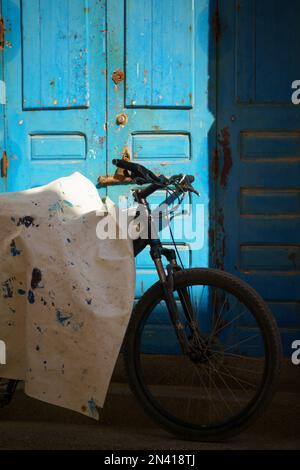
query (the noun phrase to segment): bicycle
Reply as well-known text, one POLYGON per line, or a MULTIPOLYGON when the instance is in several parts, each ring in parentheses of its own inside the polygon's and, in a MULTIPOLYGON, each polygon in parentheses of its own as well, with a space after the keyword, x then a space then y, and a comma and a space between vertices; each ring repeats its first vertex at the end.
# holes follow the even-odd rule
MULTIPOLYGON (((208 268, 183 268, 174 238, 174 249, 162 245, 147 198, 157 191, 165 190, 167 194, 164 207, 170 207, 177 199, 180 204, 185 194, 197 192, 192 185, 194 177, 190 175, 175 175, 169 178, 156 174, 139 164, 126 160, 113 160, 114 164, 135 184, 143 186, 132 191, 133 198, 138 205, 138 214, 142 211, 147 221, 149 237, 140 237, 133 241, 135 257, 148 246, 159 280, 143 294, 134 307, 124 342, 123 354, 130 387, 145 412, 164 429, 184 439, 207 441, 220 441, 241 432, 263 413, 269 404, 276 389, 280 372, 282 350, 280 337, 276 323, 268 306, 255 290, 242 280, 221 270, 208 268), (160 358, 159 368, 156 361, 161 350, 161 341, 154 338, 158 328, 153 328, 154 324, 162 326, 169 336, 169 342, 174 346, 160 358), (163 257, 167 259, 166 269, 163 264, 163 257), (151 333, 151 345, 147 340, 151 333)), ((15 381, 7 381, 3 402, 8 403, 15 388, 15 381)))

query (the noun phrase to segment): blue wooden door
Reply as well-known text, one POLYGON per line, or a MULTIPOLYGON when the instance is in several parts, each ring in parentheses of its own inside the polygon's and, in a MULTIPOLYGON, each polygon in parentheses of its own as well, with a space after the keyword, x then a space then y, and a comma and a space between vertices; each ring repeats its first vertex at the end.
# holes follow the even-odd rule
MULTIPOLYGON (((208 199, 209 146, 208 134, 213 121, 213 116, 208 103, 210 28, 210 2, 206 0, 129 0, 123 2, 116 0, 109 0, 108 5, 108 75, 108 159, 107 174, 114 174, 115 169, 110 162, 113 157, 121 157, 124 152, 130 155, 132 161, 141 163, 150 168, 155 172, 170 175, 178 173, 190 173, 195 175, 196 179, 195 185, 201 194, 201 198, 191 197, 192 210, 186 212, 183 216, 195 225, 200 239, 196 247, 188 237, 177 235, 177 239, 179 251, 186 267, 208 265, 208 199), (124 114, 125 121, 123 125, 117 124, 118 116, 124 114), (199 207, 198 216, 196 220, 196 203, 202 204, 203 212, 199 207), (114 79, 119 72, 119 80, 114 79)), ((137 297, 141 296, 150 285, 158 279, 149 254, 144 252, 137 259, 137 297)), ((108 194, 115 200, 122 196, 121 205, 130 204, 130 187, 124 186, 109 187, 108 194)), ((164 193, 153 196, 152 202, 156 203, 164 197, 164 193)), ((170 243, 169 235, 166 231, 163 240, 165 244, 170 243)))
POLYGON ((259 291, 268 302, 280 326, 286 355, 291 355, 291 342, 300 337, 300 133, 300 107, 292 104, 292 82, 300 79, 300 31, 299 27, 300 5, 299 0, 227 0, 220 2, 220 21, 218 79, 218 146, 213 173, 215 178, 218 201, 216 216, 217 226, 217 236, 214 257, 216 263, 246 280, 259 291))
POLYGON ((4 71, 4 78, 6 85, 6 126, 5 145, 9 161, 8 175, 6 181, 6 189, 10 191, 28 188, 44 184, 56 178, 67 175, 77 170, 83 173, 96 183, 98 174, 105 169, 106 155, 104 144, 106 132, 105 122, 106 84, 105 80, 106 58, 105 35, 105 2, 96 0, 2 0, 2 13, 5 24, 4 71))
MULTIPOLYGON (((211 130, 214 119, 214 101, 208 98, 214 95, 213 64, 212 1, 206 0, 68 0, 2 0, 3 16, 6 27, 4 55, 4 76, 7 92, 5 111, 5 146, 10 164, 4 190, 13 191, 38 186, 77 170, 86 175, 96 184, 99 175, 110 175, 116 172, 110 161, 128 151, 132 159, 167 175, 178 173, 190 173, 196 176, 195 186, 201 192, 201 198, 191 197, 192 210, 188 208, 183 215, 191 232, 196 231, 198 238, 175 234, 185 267, 209 265, 208 235, 209 203, 208 185, 210 162, 211 130), (117 124, 118 116, 124 114, 125 124, 117 124), (196 211, 196 203, 201 204, 196 211)), ((137 262, 137 297, 141 296, 148 286, 158 279, 148 254, 142 253, 137 262)), ((107 192, 112 199, 124 205, 130 204, 129 187, 124 186, 108 187, 107 192)), ((165 234, 163 243, 170 244, 170 236, 165 234)), ((152 202, 158 202, 165 194, 158 194, 152 202)))

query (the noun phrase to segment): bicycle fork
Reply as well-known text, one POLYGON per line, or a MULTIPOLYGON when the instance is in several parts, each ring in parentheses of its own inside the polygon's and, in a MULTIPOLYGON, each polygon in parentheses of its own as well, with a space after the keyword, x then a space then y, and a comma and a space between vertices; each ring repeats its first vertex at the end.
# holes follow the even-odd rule
MULTIPOLYGON (((150 253, 157 270, 162 287, 168 311, 183 354, 189 354, 192 352, 190 343, 185 332, 185 326, 180 317, 176 300, 174 294, 174 284, 173 271, 182 269, 178 265, 176 259, 175 250, 164 248, 161 244, 160 240, 153 240, 151 243, 151 248, 150 253), (162 262, 162 256, 165 256, 169 263, 167 266, 167 275, 162 262)), ((188 289, 183 288, 178 291, 179 298, 183 307, 184 313, 192 333, 196 333, 195 328, 197 328, 197 335, 199 333, 194 314, 188 289)))

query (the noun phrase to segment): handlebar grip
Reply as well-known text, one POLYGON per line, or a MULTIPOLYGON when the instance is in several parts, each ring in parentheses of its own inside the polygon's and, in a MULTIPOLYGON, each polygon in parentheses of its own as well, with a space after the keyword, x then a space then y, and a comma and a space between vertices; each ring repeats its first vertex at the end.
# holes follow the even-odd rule
POLYGON ((114 159, 113 158, 112 163, 119 168, 132 172, 133 176, 135 177, 144 178, 147 182, 147 179, 149 179, 153 182, 161 183, 161 179, 151 171, 143 166, 137 163, 134 163, 127 160, 118 159, 114 159))
POLYGON ((134 172, 136 172, 136 164, 133 163, 127 160, 117 159, 113 159, 112 162, 113 164, 119 168, 120 168, 134 172))

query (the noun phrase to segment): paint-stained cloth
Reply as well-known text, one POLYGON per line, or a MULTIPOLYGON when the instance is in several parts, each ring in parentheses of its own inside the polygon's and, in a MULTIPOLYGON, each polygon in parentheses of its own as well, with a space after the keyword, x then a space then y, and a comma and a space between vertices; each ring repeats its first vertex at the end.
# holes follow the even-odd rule
POLYGON ((126 238, 100 240, 96 235, 96 225, 112 206, 103 203, 94 185, 78 172, 68 177, 59 179, 45 186, 15 193, 0 194, 0 339, 6 343, 6 364, 0 365, 0 377, 25 380, 25 393, 32 397, 79 412, 98 419, 98 407, 102 407, 132 309, 135 285, 135 272, 132 242, 126 238))

